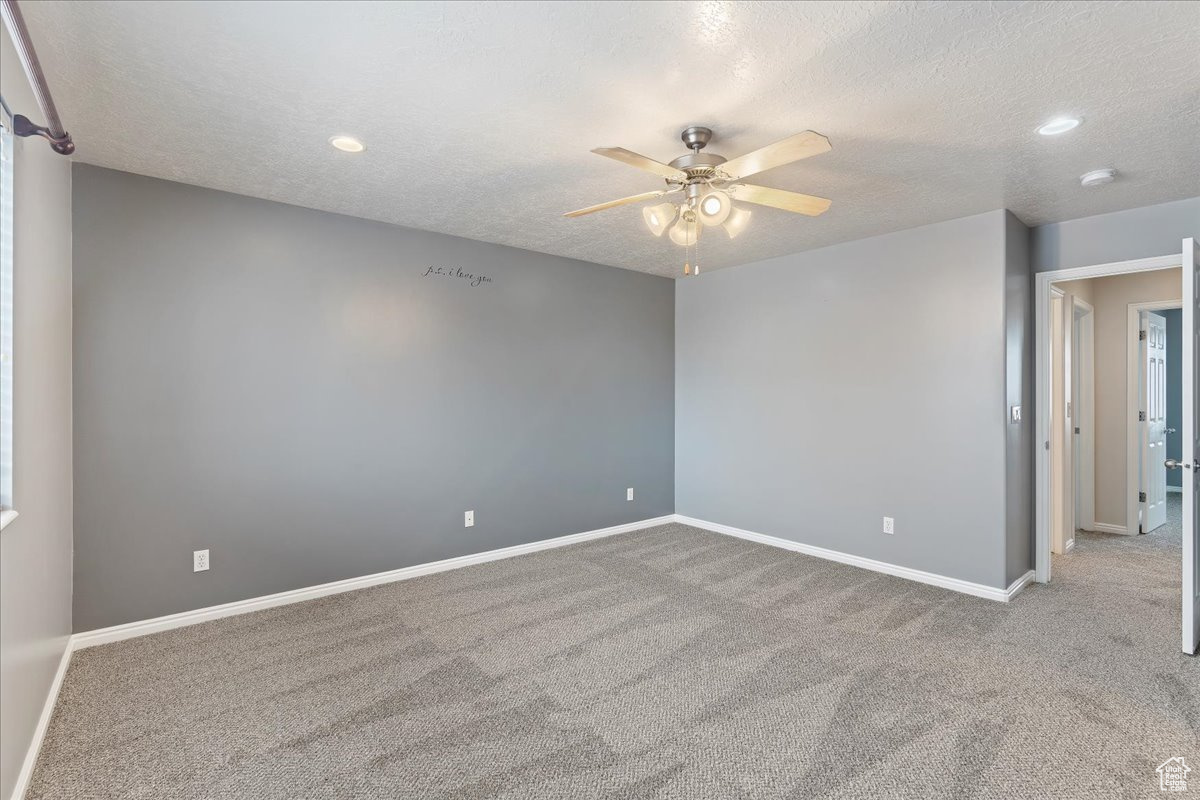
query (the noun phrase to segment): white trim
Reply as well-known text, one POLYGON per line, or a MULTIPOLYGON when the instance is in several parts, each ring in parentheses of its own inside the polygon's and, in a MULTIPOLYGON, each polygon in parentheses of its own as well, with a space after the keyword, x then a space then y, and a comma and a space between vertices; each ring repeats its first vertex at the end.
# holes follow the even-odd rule
POLYGON ((41 712, 11 795, 11 800, 22 800, 28 788, 46 732, 50 723, 57 700, 73 651, 72 637, 66 641, 64 649, 41 712))
POLYGON ((473 554, 278 593, 75 634, 72 638, 73 648, 77 650, 213 620, 417 577, 578 543, 585 541, 674 522, 674 514, 660 517, 473 554))
POLYGON ((1090 530, 1097 532, 1124 535, 1128 535, 1128 528, 1125 526, 1099 522, 1095 522, 1090 530))
POLYGON ((1049 452, 1044 445, 1049 439, 1050 379, 1049 370, 1049 301, 1051 284, 1060 281, 1084 279, 1179 267, 1182 261, 1182 255, 1168 255, 1149 258, 1040 272, 1035 274, 1035 391, 1034 400, 1036 420, 1035 437, 1035 564, 1036 581, 1044 583, 1049 582, 1051 574, 1049 547, 1049 452))
POLYGON ((1094 312, 1094 307, 1092 304, 1076 295, 1072 295, 1073 304, 1076 309, 1082 309, 1083 313, 1079 315, 1080 318, 1094 312))
POLYGON ((674 519, 679 523, 730 536, 812 556, 983 598, 1003 602, 1007 602, 1033 579, 1033 571, 1027 573, 1005 589, 992 587, 850 554, 767 535, 677 514, 674 519))
POLYGON ((1004 602, 1009 602, 1028 585, 1035 582, 1035 574, 1034 570, 1029 570, 1007 587, 1005 591, 1005 597, 1004 602))
POLYGON ((2 530, 6 527, 19 516, 18 512, 14 509, 3 509, 0 513, 0 530, 2 530))
POLYGON ((1168 484, 1166 487, 1166 491, 1169 493, 1178 493, 1182 494, 1183 489, 1182 486, 1175 486, 1168 484))
POLYGON ((1126 401, 1127 426, 1126 483, 1125 491, 1127 508, 1126 531, 1140 531, 1141 514, 1143 503, 1138 499, 1138 493, 1144 489, 1141 479, 1142 443, 1142 430, 1135 414, 1142 409, 1141 384, 1143 361, 1138 334, 1141 328, 1140 312, 1183 308, 1181 300, 1130 302, 1127 306, 1126 401))

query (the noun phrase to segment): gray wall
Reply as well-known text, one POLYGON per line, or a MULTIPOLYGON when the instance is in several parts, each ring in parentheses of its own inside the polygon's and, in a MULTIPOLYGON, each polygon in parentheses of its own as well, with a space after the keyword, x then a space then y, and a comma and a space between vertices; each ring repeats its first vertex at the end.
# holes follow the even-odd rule
POLYGON ((1032 275, 1029 256, 1030 231, 1012 212, 1005 212, 1004 256, 1005 262, 1006 415, 1013 405, 1021 405, 1022 417, 1020 422, 1007 424, 1005 441, 1006 533, 1006 581, 1011 584, 1032 568, 1034 549, 1034 430, 1033 399, 1034 379, 1032 275))
POLYGON ((664 278, 340 216, 86 166, 75 167, 75 630, 85 630, 662 515, 673 512, 673 284, 664 278), (422 274, 431 266, 486 275, 491 283, 422 274), (191 552, 210 547, 212 571, 192 574, 191 552), (462 527, 466 509, 476 510, 476 528, 462 527))
MULTIPOLYGON (((1167 318, 1167 409, 1166 422, 1168 429, 1174 429, 1174 433, 1168 432, 1166 439, 1166 458, 1182 459, 1182 312, 1179 308, 1156 312, 1167 318)), ((1182 487, 1182 470, 1167 470, 1167 486, 1182 487)))
POLYGON ((1032 230, 1032 261, 1035 272, 1107 263, 1180 253, 1181 241, 1185 238, 1200 235, 1200 197, 1040 226, 1032 230))
MULTIPOLYGON (((71 629, 72 465, 71 438, 71 176, 69 160, 52 152, 43 139, 17 139, 14 145, 14 363, 14 506, 20 515, 0 532, 0 798, 11 795, 71 629)), ((7 33, 0 34, 0 91, 14 112, 37 117, 37 106, 7 33)))
MULTIPOLYGON (((1005 263, 1006 238, 1013 227, 1003 210, 722 270, 678 282, 676 294, 676 500, 678 513, 995 587, 1007 586, 1006 391, 1017 389, 1007 348, 1019 350, 1017 266, 1005 263), (896 517, 896 535, 881 533, 884 515, 896 517)), ((1014 466, 1012 480, 1024 481, 1014 466)))

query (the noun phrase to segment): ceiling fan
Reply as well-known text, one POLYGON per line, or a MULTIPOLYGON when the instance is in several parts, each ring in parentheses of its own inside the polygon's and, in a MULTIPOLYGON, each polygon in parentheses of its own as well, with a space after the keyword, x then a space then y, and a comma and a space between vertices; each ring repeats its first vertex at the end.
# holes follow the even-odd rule
MULTIPOLYGON (((596 148, 593 152, 654 174, 665 180, 666 188, 611 201, 565 213, 565 217, 577 217, 619 206, 681 193, 681 201, 669 201, 642 209, 645 223, 654 235, 659 236, 666 232, 675 244, 688 248, 696 246, 703 228, 721 226, 732 240, 745 230, 752 212, 734 205, 734 200, 777 208, 811 216, 821 215, 831 206, 828 199, 742 182, 745 178, 770 169, 829 151, 831 146, 827 138, 812 131, 805 131, 731 160, 714 153, 701 153, 713 135, 708 127, 690 126, 681 133, 681 140, 692 151, 665 164, 622 148, 596 148)), ((693 270, 690 259, 685 261, 684 274, 699 274, 699 265, 693 270)))

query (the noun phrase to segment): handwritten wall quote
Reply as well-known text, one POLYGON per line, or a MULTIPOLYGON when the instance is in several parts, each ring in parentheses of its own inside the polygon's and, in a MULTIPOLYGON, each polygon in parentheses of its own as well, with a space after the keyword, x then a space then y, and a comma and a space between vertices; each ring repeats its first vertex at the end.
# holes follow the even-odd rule
POLYGON ((468 282, 471 287, 475 287, 493 282, 492 278, 485 276, 465 271, 460 267, 429 266, 421 277, 441 277, 451 279, 462 280, 468 282))

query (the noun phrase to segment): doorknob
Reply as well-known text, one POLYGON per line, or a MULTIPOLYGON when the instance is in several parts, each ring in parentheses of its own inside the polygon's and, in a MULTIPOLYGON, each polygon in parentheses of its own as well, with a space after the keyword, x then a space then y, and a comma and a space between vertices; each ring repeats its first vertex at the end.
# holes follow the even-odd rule
POLYGON ((1165 433, 1169 434, 1173 434, 1177 432, 1177 428, 1165 428, 1165 433))
MULTIPOLYGON (((1193 464, 1188 464, 1176 459, 1167 459, 1164 466, 1168 469, 1177 469, 1181 468, 1188 469, 1193 469, 1193 464)), ((1196 468, 1200 471, 1200 462, 1196 462, 1196 468)))

